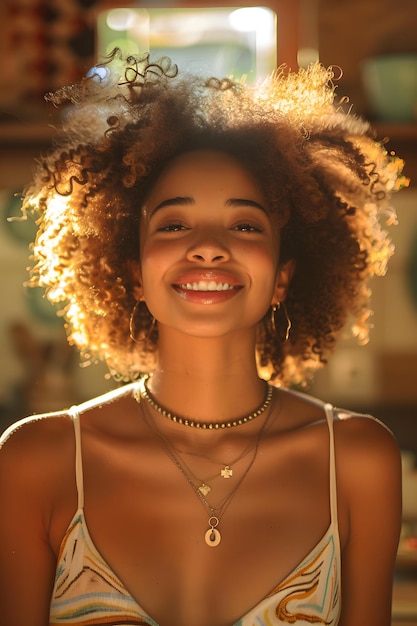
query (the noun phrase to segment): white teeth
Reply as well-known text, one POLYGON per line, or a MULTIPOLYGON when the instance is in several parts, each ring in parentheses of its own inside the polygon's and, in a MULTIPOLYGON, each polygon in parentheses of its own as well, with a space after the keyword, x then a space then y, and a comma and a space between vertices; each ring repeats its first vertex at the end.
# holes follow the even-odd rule
POLYGON ((203 291, 216 291, 231 290, 235 288, 227 283, 218 283, 213 280, 209 281, 199 280, 201 281, 191 283, 181 284, 180 285, 181 288, 186 290, 203 291))

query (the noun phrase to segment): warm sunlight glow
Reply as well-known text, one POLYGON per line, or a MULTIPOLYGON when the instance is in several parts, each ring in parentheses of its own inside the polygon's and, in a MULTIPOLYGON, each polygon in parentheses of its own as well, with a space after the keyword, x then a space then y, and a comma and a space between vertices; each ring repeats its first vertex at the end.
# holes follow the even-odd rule
POLYGON ((275 20, 271 19, 272 15, 272 11, 262 7, 249 7, 247 8, 240 8, 230 13, 229 22, 234 29, 243 32, 255 31, 260 32, 267 32, 275 20))
POLYGON ((109 28, 115 31, 122 31, 127 30, 135 26, 136 18, 136 14, 134 10, 125 8, 121 8, 119 9, 113 9, 108 12, 106 21, 109 28))
POLYGON ((97 21, 97 32, 98 58, 108 54, 117 46, 126 54, 143 54, 149 50, 152 59, 156 60, 162 56, 169 56, 183 70, 220 77, 231 76, 238 80, 244 77, 248 83, 258 81, 272 72, 276 65, 276 15, 272 10, 263 7, 170 8, 150 8, 120 7, 101 12, 97 21))

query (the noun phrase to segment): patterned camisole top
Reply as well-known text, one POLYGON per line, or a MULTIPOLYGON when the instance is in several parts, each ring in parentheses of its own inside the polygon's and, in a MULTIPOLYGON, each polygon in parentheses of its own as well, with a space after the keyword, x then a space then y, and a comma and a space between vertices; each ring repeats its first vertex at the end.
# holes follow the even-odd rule
MULTIPOLYGON (((95 405, 95 400, 70 409, 75 431, 76 451, 75 471, 78 494, 78 508, 63 538, 57 562, 55 581, 51 599, 49 623, 70 626, 103 626, 107 625, 130 626, 158 626, 157 622, 143 610, 137 600, 131 596, 121 580, 115 574, 95 546, 87 526, 83 511, 84 499, 80 418, 85 410, 95 405)), ((339 620, 341 601, 341 560, 338 528, 333 423, 339 416, 330 404, 322 404, 330 434, 330 503, 330 525, 324 535, 292 572, 252 609, 231 626, 276 626, 290 624, 323 624, 327 626, 336 626, 339 620)), ((122 393, 132 393, 136 389, 134 383, 96 400, 98 405, 122 393)))

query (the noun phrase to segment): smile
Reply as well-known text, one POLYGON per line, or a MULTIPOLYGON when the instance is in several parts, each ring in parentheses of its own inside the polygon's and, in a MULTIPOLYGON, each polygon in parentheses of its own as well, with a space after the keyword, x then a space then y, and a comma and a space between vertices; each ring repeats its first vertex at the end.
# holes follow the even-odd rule
POLYGON ((235 286, 231 285, 228 283, 219 283, 213 280, 208 281, 204 280, 200 280, 192 283, 188 283, 180 284, 179 287, 184 290, 193 291, 207 291, 211 292, 218 291, 228 291, 238 288, 235 286))

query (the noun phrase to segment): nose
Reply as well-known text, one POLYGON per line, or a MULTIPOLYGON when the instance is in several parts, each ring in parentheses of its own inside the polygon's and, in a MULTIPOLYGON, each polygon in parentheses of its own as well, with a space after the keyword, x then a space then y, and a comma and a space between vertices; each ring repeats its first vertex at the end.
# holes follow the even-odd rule
POLYGON ((205 262, 206 263, 224 262, 230 259, 230 252, 225 242, 220 235, 212 231, 212 229, 206 228, 200 230, 196 235, 194 240, 187 250, 187 259, 191 261, 205 262))

